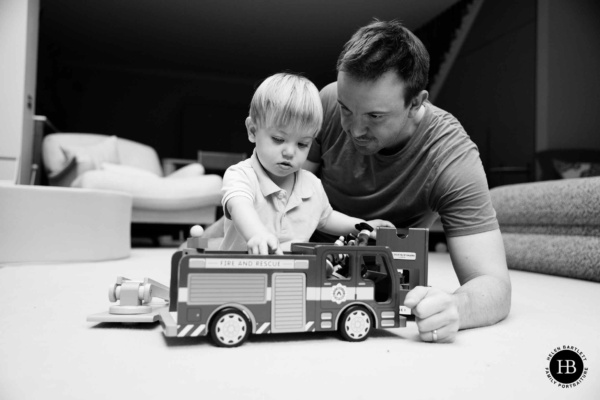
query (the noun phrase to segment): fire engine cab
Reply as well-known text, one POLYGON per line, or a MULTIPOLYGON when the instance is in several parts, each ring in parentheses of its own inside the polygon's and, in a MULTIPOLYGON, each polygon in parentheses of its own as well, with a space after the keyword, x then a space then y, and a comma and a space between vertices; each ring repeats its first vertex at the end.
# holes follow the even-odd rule
POLYGON ((296 243, 284 255, 250 255, 244 252, 206 251, 201 238, 188 238, 188 248, 177 252, 172 257, 169 307, 160 310, 159 317, 166 337, 194 337, 210 335, 216 345, 226 347, 239 346, 251 335, 296 332, 338 331, 345 340, 358 342, 366 339, 373 329, 405 327, 410 310, 403 306, 406 293, 415 287, 427 285, 428 229, 406 229, 378 228, 376 244, 363 246, 316 243, 296 243))

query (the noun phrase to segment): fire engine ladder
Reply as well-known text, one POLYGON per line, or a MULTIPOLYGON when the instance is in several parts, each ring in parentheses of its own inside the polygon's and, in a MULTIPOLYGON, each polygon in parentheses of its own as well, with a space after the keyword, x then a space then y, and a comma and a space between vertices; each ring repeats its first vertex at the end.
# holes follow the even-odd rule
POLYGON ((142 281, 136 281, 120 276, 116 279, 116 283, 109 286, 108 295, 110 301, 120 303, 111 305, 108 312, 101 313, 88 316, 87 320, 91 322, 154 322, 158 320, 160 310, 168 307, 169 297, 169 287, 164 285, 149 278, 146 278, 142 281), (161 302, 153 302, 154 297, 165 300, 161 302))

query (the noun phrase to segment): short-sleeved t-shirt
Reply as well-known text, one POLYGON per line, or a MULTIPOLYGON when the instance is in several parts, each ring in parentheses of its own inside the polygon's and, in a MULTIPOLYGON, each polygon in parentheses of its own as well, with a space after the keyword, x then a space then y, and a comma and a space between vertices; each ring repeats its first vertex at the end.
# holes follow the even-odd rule
POLYGON ((307 242, 315 230, 324 226, 333 211, 319 179, 311 173, 305 170, 300 170, 295 173, 295 184, 290 194, 275 184, 268 176, 255 153, 248 159, 228 168, 223 178, 222 195, 222 203, 225 215, 225 235, 220 247, 221 250, 236 250, 243 251, 247 249, 246 240, 240 235, 231 219, 227 209, 227 201, 236 196, 243 196, 253 201, 254 206, 263 224, 274 234, 279 238, 281 250, 288 251, 292 242, 307 242))
POLYGON ((416 130, 405 146, 396 153, 390 155, 378 153, 368 156, 360 154, 355 148, 348 134, 343 131, 340 118, 340 108, 337 102, 337 83, 332 83, 320 91, 324 109, 324 123, 310 150, 308 160, 320 164, 320 178, 333 208, 343 213, 367 220, 374 219, 387 219, 399 227, 430 227, 439 212, 446 236, 459 236, 485 232, 499 227, 491 201, 486 178, 476 145, 472 142, 456 118, 426 101, 424 115, 416 130))

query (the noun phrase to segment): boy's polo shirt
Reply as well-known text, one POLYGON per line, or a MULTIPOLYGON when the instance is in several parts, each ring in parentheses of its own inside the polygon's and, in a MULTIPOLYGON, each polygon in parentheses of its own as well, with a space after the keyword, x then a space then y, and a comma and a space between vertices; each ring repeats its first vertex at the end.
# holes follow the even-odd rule
POLYGON ((319 179, 311 173, 302 169, 295 173, 296 179, 292 192, 288 194, 271 180, 262 166, 254 152, 250 158, 229 168, 224 175, 222 191, 222 203, 225 216, 225 237, 219 249, 224 250, 247 250, 246 240, 239 234, 227 210, 227 201, 236 196, 243 196, 253 201, 254 207, 265 227, 275 234, 279 239, 281 248, 285 251, 289 250, 292 242, 307 242, 314 231, 324 226, 333 211, 319 179))

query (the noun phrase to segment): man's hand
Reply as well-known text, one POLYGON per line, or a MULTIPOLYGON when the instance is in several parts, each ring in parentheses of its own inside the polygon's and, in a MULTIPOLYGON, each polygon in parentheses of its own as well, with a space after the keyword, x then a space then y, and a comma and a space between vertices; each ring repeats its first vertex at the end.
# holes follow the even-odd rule
POLYGON ((276 236, 270 233, 266 232, 264 233, 260 233, 253 236, 248 240, 247 244, 248 254, 262 254, 266 255, 271 254, 275 254, 282 255, 283 253, 279 245, 279 242, 276 236))
POLYGON ((376 235, 377 229, 375 228, 382 227, 386 227, 395 228, 395 227, 391 222, 384 220, 379 219, 375 219, 375 220, 366 221, 367 224, 374 228, 372 232, 370 234, 370 238, 375 239, 376 239, 376 235))
POLYGON ((419 286, 410 291, 407 295, 405 299, 404 305, 412 309, 412 313, 415 315, 420 336, 423 341, 448 343, 454 341, 459 328, 459 315, 458 308, 454 296, 436 288, 419 286))

